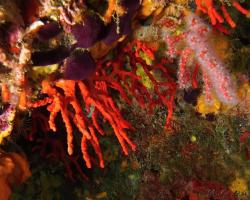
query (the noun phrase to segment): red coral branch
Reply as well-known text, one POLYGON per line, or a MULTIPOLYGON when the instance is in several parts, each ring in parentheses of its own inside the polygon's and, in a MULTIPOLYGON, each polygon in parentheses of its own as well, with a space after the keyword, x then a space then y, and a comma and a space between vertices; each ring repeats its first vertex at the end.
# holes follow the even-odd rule
POLYGON ((99 131, 103 136, 104 132, 97 123, 99 115, 100 115, 109 122, 122 147, 124 153, 127 155, 128 151, 127 144, 135 151, 135 146, 127 136, 124 130, 126 128, 130 128, 130 124, 123 119, 118 109, 115 105, 111 97, 108 96, 107 89, 104 82, 104 88, 98 87, 91 89, 91 83, 89 86, 85 83, 81 81, 60 80, 56 81, 54 85, 48 81, 42 81, 42 93, 46 94, 49 96, 41 101, 29 104, 30 107, 37 107, 45 105, 48 105, 47 109, 50 111, 49 124, 51 130, 56 131, 55 117, 60 113, 61 113, 63 121, 65 125, 67 134, 67 143, 69 156, 73 154, 73 129, 71 123, 71 119, 82 135, 81 148, 87 168, 91 168, 90 156, 88 152, 87 142, 89 141, 93 148, 99 160, 100 167, 104 168, 104 162, 98 139, 95 133, 95 129, 99 131), (85 115, 84 110, 76 96, 76 87, 79 87, 81 95, 85 104, 85 111, 86 113, 92 105, 96 111, 92 117, 93 124, 85 115), (55 88, 57 87, 63 90, 63 95, 55 88), (68 105, 72 106, 73 112, 68 109, 68 105))
POLYGON ((49 135, 45 134, 45 135, 42 139, 38 139, 36 140, 37 144, 32 150, 33 151, 39 151, 41 156, 44 158, 56 159, 62 162, 64 165, 66 169, 68 176, 70 179, 70 180, 74 181, 74 177, 73 172, 71 168, 70 163, 74 164, 78 173, 84 178, 82 179, 88 180, 88 178, 84 173, 79 163, 79 156, 69 156, 65 150, 62 142, 57 138, 49 137, 49 135), (50 151, 46 150, 49 149, 50 149, 50 151))
MULTIPOLYGON (((111 61, 104 63, 103 62, 99 63, 99 67, 102 67, 102 79, 107 83, 108 87, 112 88, 118 91, 123 99, 128 103, 131 104, 132 100, 129 96, 132 96, 139 104, 143 108, 148 107, 151 112, 155 106, 158 105, 166 106, 168 109, 168 113, 165 126, 169 127, 170 123, 173 113, 173 102, 177 86, 175 80, 171 77, 174 72, 167 68, 166 64, 170 63, 170 61, 164 58, 160 59, 159 63, 155 58, 155 51, 140 41, 135 40, 122 49, 117 58, 111 61), (136 73, 138 66, 142 67, 146 75, 150 80, 153 85, 153 95, 141 82, 141 77, 136 75, 136 73), (156 62, 152 65, 148 65, 145 60, 141 57, 141 53, 147 54, 145 55, 156 62), (151 73, 158 70, 161 72, 161 78, 164 80, 157 80, 156 77, 151 73), (126 63, 128 61, 128 69, 125 69, 126 63), (156 94, 157 98, 154 98, 156 94), (106 73, 109 71, 109 74, 106 73)), ((99 77, 94 77, 95 81, 99 79, 99 77)))
MULTIPOLYGON (((196 0, 195 2, 197 6, 197 11, 199 11, 199 10, 208 15, 211 21, 211 24, 214 25, 220 24, 224 22, 224 19, 225 19, 227 23, 232 27, 230 28, 235 28, 236 26, 236 24, 231 17, 227 10, 225 5, 222 4, 220 8, 223 14, 224 18, 215 10, 214 0, 196 0)), ((246 15, 250 12, 249 11, 241 6, 237 1, 233 1, 231 4, 231 6, 232 6, 238 10, 241 13, 245 15, 246 15)))

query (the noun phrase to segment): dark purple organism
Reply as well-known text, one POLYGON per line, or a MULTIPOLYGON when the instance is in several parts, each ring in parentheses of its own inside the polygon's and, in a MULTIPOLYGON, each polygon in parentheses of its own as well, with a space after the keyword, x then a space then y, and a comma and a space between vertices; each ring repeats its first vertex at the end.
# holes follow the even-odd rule
POLYGON ((205 119, 208 121, 215 121, 216 118, 214 114, 213 113, 209 113, 205 115, 205 119))
POLYGON ((120 18, 120 24, 119 22, 120 31, 118 35, 117 30, 117 25, 115 21, 113 19, 112 22, 108 25, 107 30, 107 34, 105 38, 102 40, 108 45, 109 45, 116 41, 124 35, 126 35, 130 33, 131 31, 131 18, 130 16, 126 14, 126 15, 120 18))
POLYGON ((65 67, 64 78, 70 80, 81 80, 85 79, 89 77, 94 73, 96 68, 96 64, 93 58, 90 53, 91 52, 85 51, 83 51, 79 50, 81 51, 76 51, 71 54, 69 58, 67 58, 65 65, 65 67))
POLYGON ((139 9, 140 5, 140 0, 124 0, 120 2, 122 3, 121 4, 125 9, 126 7, 127 14, 132 15, 134 15, 137 10, 139 9))
POLYGON ((71 51, 72 51, 72 47, 68 47, 60 46, 58 48, 42 51, 37 51, 32 53, 31 59, 34 66, 43 66, 50 65, 62 62, 63 60, 69 56, 71 51))
POLYGON ((84 22, 83 24, 77 24, 72 26, 71 28, 71 32, 74 36, 77 41, 77 46, 83 48, 88 48, 90 47, 96 42, 100 39, 100 35, 104 28, 104 24, 102 20, 96 15, 90 15, 85 17, 84 22))
POLYGON ((197 103, 197 99, 201 92, 202 91, 198 88, 196 89, 194 89, 184 90, 184 97, 183 97, 186 102, 193 105, 194 107, 197 103))
POLYGON ((49 23, 48 23, 43 26, 39 29, 38 34, 39 39, 43 40, 47 40, 52 38, 58 35, 62 30, 60 26, 57 22, 51 22, 49 23))
POLYGON ((127 13, 124 16, 120 17, 119 27, 120 31, 121 32, 117 33, 117 24, 114 20, 114 18, 111 22, 107 27, 106 35, 103 40, 107 45, 109 45, 116 41, 124 35, 128 35, 131 31, 132 19, 135 13, 139 7, 139 0, 125 0, 121 2, 121 5, 125 8, 127 13))

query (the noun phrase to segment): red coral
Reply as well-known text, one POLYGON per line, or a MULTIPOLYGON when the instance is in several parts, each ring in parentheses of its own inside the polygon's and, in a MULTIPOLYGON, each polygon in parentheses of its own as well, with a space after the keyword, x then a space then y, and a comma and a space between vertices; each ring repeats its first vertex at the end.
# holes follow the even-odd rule
POLYGON ((104 132, 98 124, 98 116, 100 115, 110 123, 122 147, 124 153, 127 155, 128 151, 126 143, 130 145, 133 151, 135 150, 135 146, 127 136, 124 130, 126 128, 130 128, 130 124, 122 118, 121 114, 108 93, 104 81, 103 83, 96 83, 97 87, 85 83, 81 81, 59 80, 53 85, 46 80, 42 82, 42 93, 47 94, 48 97, 40 101, 34 103, 30 103, 29 107, 39 107, 44 105, 48 105, 48 111, 50 111, 49 124, 50 128, 54 131, 56 131, 55 119, 58 113, 61 113, 63 121, 65 124, 67 135, 67 143, 69 156, 73 154, 73 129, 71 123, 71 119, 82 135, 81 144, 81 148, 85 162, 88 168, 91 168, 91 162, 87 147, 87 142, 89 141, 93 147, 99 159, 99 163, 100 167, 104 168, 104 161, 98 139, 95 132, 95 128, 102 136, 104 132), (85 109, 82 109, 80 102, 76 96, 76 87, 79 87, 80 92, 85 104, 85 109), (94 107, 94 112, 91 118, 93 123, 85 116, 85 112, 90 112, 90 107, 94 107), (64 94, 62 94, 55 88, 57 87, 63 90, 64 94), (68 109, 68 105, 72 106, 73 112, 68 109), (98 84, 103 85, 99 88, 98 84))
POLYGON ((245 154, 245 156, 247 160, 250 160, 250 147, 247 146, 247 141, 248 141, 250 137, 250 132, 248 131, 244 131, 246 132, 242 133, 239 139, 240 142, 243 150, 245 154))
POLYGON ((72 182, 73 181, 75 180, 71 166, 72 163, 75 167, 77 171, 83 178, 83 179, 88 180, 88 177, 85 175, 79 162, 79 155, 69 156, 65 150, 64 147, 63 142, 58 138, 56 138, 52 137, 45 133, 45 135, 43 138, 39 139, 36 140, 37 144, 32 150, 33 151, 39 151, 41 156, 44 158, 57 159, 55 160, 61 161, 64 165, 66 169, 68 176, 72 182))
POLYGON ((210 29, 207 25, 203 23, 201 19, 195 15, 190 13, 186 18, 186 31, 181 34, 177 36, 172 36, 167 34, 165 40, 168 46, 168 53, 171 57, 175 57, 180 56, 178 76, 179 87, 182 89, 187 88, 191 85, 191 79, 192 81, 192 85, 195 89, 198 85, 197 78, 199 68, 201 69, 203 78, 204 86, 204 91, 206 95, 206 100, 211 103, 212 97, 212 90, 214 91, 220 101, 227 104, 234 105, 238 102, 235 88, 229 73, 226 69, 225 64, 219 58, 216 53, 211 50, 211 46, 209 43, 209 37, 211 33, 210 29), (186 45, 183 49, 178 49, 179 41, 185 41, 186 45), (192 69, 194 64, 196 68, 192 69))
POLYGON ((91 168, 91 160, 88 151, 87 143, 90 142, 99 160, 100 167, 104 167, 104 162, 98 138, 96 134, 96 129, 101 135, 105 135, 102 126, 97 122, 102 119, 110 124, 126 156, 128 152, 127 144, 133 150, 135 150, 135 146, 131 141, 126 134, 125 129, 132 129, 131 125, 123 118, 118 108, 109 93, 109 89, 114 89, 118 91, 123 99, 128 103, 132 103, 135 98, 142 107, 148 106, 151 111, 157 105, 163 105, 168 107, 168 114, 166 124, 168 127, 173 113, 173 102, 176 89, 176 84, 171 76, 171 72, 165 65, 169 62, 165 59, 161 59, 161 61, 153 65, 149 65, 140 57, 140 53, 143 52, 152 59, 154 59, 154 51, 139 41, 134 41, 120 51, 115 59, 108 61, 99 60, 97 64, 97 71, 94 75, 83 81, 62 80, 52 81, 44 80, 42 83, 42 93, 47 95, 45 99, 35 102, 31 102, 27 105, 34 108, 47 105, 47 108, 50 113, 49 120, 49 126, 51 130, 56 131, 57 129, 55 122, 56 117, 60 112, 65 125, 67 134, 67 143, 69 156, 73 154, 73 132, 72 121, 82 135, 81 144, 81 150, 83 154, 83 158, 88 168, 91 168), (136 71, 139 65, 141 66, 152 83, 155 94, 152 94, 141 82, 141 77, 136 75, 136 71), (151 73, 154 70, 160 70, 165 80, 158 81, 151 73), (94 108, 93 112, 91 114, 91 108, 94 108), (124 68, 128 64, 128 69, 124 68), (89 115, 91 119, 86 116, 89 115))
POLYGON ((248 131, 246 131, 242 134, 241 135, 239 139, 240 143, 245 143, 246 142, 249 137, 250 139, 250 132, 248 131))
MULTIPOLYGON (((109 87, 119 91, 121 96, 127 103, 132 104, 132 99, 128 96, 132 96, 139 104, 142 108, 148 107, 151 112, 155 106, 158 105, 166 106, 168 109, 168 113, 165 126, 169 127, 170 123, 173 113, 173 103, 176 91, 177 86, 175 81, 172 76, 176 72, 165 66, 173 61, 163 58, 158 61, 155 58, 155 50, 149 47, 144 43, 135 39, 134 41, 130 43, 123 49, 121 51, 115 60, 110 61, 103 63, 98 63, 102 68, 101 72, 102 76, 101 75, 102 80, 106 82, 109 87), (136 75, 136 72, 139 66, 141 66, 153 85, 153 95, 141 82, 141 77, 136 75), (150 59, 154 60, 154 65, 148 65, 145 60, 140 57, 141 53, 145 53, 150 59), (157 70, 161 72, 161 80, 158 79, 151 73, 157 70), (125 69, 126 63, 126 58, 128 61, 128 69, 125 69)), ((97 81, 100 77, 94 77, 97 81)))
MULTIPOLYGON (((224 19, 225 19, 228 24, 233 28, 237 27, 236 26, 236 24, 231 17, 227 10, 225 5, 223 3, 220 8, 223 14, 223 16, 219 13, 218 13, 216 9, 215 10, 214 0, 195 0, 197 7, 197 11, 199 11, 199 10, 208 15, 211 21, 212 25, 217 25, 218 23, 220 24, 224 22, 224 19), (224 16, 224 18, 222 17, 224 16)), ((241 6, 238 2, 233 0, 232 3, 230 0, 231 6, 232 6, 238 10, 240 12, 245 15, 246 15, 250 12, 249 11, 241 6)))

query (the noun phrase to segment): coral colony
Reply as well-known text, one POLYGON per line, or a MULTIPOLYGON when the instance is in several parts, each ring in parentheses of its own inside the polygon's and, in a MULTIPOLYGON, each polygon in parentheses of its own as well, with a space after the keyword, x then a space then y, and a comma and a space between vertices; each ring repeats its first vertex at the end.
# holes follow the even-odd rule
MULTIPOLYGON (((166 107, 167 111, 165 127, 171 129, 171 120, 174 115, 175 108, 174 103, 177 92, 185 89, 203 87, 207 104, 213 104, 214 94, 221 103, 232 106, 237 104, 238 98, 236 90, 237 86, 233 81, 226 65, 210 44, 210 40, 216 30, 221 34, 230 34, 230 28, 236 28, 236 22, 227 10, 234 8, 242 14, 249 16, 249 11, 238 2, 233 0, 158 1, 120 0, 100 1, 106 5, 102 8, 94 4, 90 9, 86 0, 39 0, 26 0, 23 6, 21 1, 0 1, 0 25, 6 28, 1 28, 0 44, 1 96, 2 113, 0 117, 0 144, 4 138, 14 135, 15 119, 18 113, 28 111, 37 115, 39 109, 46 108, 49 114, 47 120, 49 126, 47 132, 57 132, 63 134, 58 124, 63 122, 65 131, 68 156, 73 158, 75 154, 75 147, 76 140, 80 140, 81 155, 88 169, 96 162, 93 156, 93 151, 99 161, 99 166, 104 169, 104 159, 99 139, 106 134, 105 126, 109 125, 119 142, 124 154, 128 156, 129 150, 136 151, 136 146, 128 135, 128 130, 135 130, 126 119, 120 108, 120 102, 124 102, 130 105, 137 103, 141 108, 153 113, 156 106, 166 107), (150 9, 145 9, 149 5, 150 9)), ((41 113, 45 118, 46 114, 41 113)))
POLYGON ((211 94, 213 89, 214 90, 220 101, 229 104, 237 104, 237 96, 235 91, 229 74, 226 70, 224 65, 217 55, 213 52, 211 47, 209 47, 209 34, 211 34, 210 28, 206 25, 196 16, 190 13, 186 18, 187 30, 183 34, 175 38, 171 38, 170 36, 166 35, 166 41, 171 48, 169 51, 169 55, 173 56, 176 51, 174 45, 181 39, 185 41, 187 46, 180 54, 179 65, 178 78, 179 88, 186 88, 190 87, 191 83, 191 73, 187 72, 188 65, 195 65, 192 82, 194 87, 197 87, 196 74, 197 76, 197 69, 200 67, 202 71, 203 75, 204 88, 208 102, 212 100, 211 94), (197 63, 196 63, 191 59, 193 56, 197 63), (192 57, 192 53, 194 54, 192 57))
MULTIPOLYGON (((49 120, 49 126, 52 131, 57 132, 55 119, 60 112, 66 130, 68 151, 69 155, 73 155, 73 129, 71 124, 73 122, 82 135, 81 142, 81 148, 87 167, 92 167, 88 151, 88 142, 92 145, 99 159, 100 166, 105 167, 96 131, 101 135, 105 134, 100 125, 100 118, 108 121, 112 128, 125 154, 128 154, 127 144, 135 151, 135 146, 127 135, 125 129, 129 129, 130 125, 122 116, 110 93, 109 88, 117 90, 120 94, 122 99, 128 103, 132 101, 129 96, 133 96, 142 107, 148 106, 152 108, 156 105, 165 105, 169 109, 166 123, 168 127, 173 111, 173 102, 176 89, 176 84, 167 66, 171 59, 177 51, 175 46, 181 41, 185 41, 187 47, 183 49, 179 56, 178 82, 179 88, 186 88, 190 86, 192 72, 188 72, 191 65, 196 65, 195 69, 200 67, 203 74, 204 89, 208 100, 211 100, 211 92, 214 91, 222 102, 234 105, 237 101, 236 93, 232 86, 232 81, 222 62, 210 48, 208 38, 211 30, 197 15, 189 13, 184 19, 186 28, 182 35, 171 36, 167 33, 161 35, 166 42, 168 49, 167 55, 157 60, 153 57, 156 50, 149 48, 147 44, 136 40, 124 45, 113 60, 107 61, 93 58, 87 48, 92 47, 97 41, 102 41, 109 46, 123 36, 131 33, 131 21, 139 7, 139 1, 120 1, 110 0, 107 9, 102 17, 95 14, 88 15, 83 13, 86 7, 82 1, 70 1, 58 7, 53 6, 53 1, 41 1, 40 17, 48 17, 53 12, 58 13, 59 17, 57 22, 52 20, 42 21, 33 12, 26 20, 17 14, 18 21, 13 21, 9 31, 9 42, 10 50, 1 48, 1 65, 10 71, 3 76, 6 80, 1 82, 2 92, 2 101, 10 104, 1 116, 1 139, 9 135, 12 130, 14 116, 17 109, 28 109, 46 106, 50 113, 49 120), (65 76, 58 79, 48 77, 40 81, 41 93, 47 96, 43 99, 35 101, 30 99, 35 89, 24 76, 32 68, 32 64, 36 66, 44 66, 59 64, 65 76), (67 34, 71 34, 76 39, 76 43, 69 46, 59 46, 52 49, 39 51, 33 50, 32 46, 37 38, 42 43, 54 38, 63 31, 67 34), (157 98, 156 100, 142 83, 136 73, 138 66, 143 68, 146 75, 153 84, 153 90, 157 98), (158 81, 151 72, 159 69, 166 81, 158 81), (82 107, 75 88, 79 88, 81 97, 86 106, 82 107), (86 116, 90 111, 90 107, 95 107, 90 120, 86 116), (142 53, 154 63, 149 65, 141 55, 142 53), (119 20, 113 21, 112 16, 115 14, 119 20), (68 105, 74 109, 68 109, 68 105), (63 90, 61 94, 58 89, 63 90), (124 68, 128 64, 128 69, 124 68), (17 45, 21 42, 21 46, 17 45)), ((209 15, 212 25, 224 22, 223 17, 214 9, 212 0, 196 1, 197 9, 209 15)), ((227 12, 224 5, 222 7, 223 15, 232 28, 235 24, 227 12)), ((244 14, 248 14, 247 10, 241 7, 239 3, 235 1, 231 5, 244 14)), ((193 86, 197 87, 196 79, 197 71, 193 76, 193 86)))

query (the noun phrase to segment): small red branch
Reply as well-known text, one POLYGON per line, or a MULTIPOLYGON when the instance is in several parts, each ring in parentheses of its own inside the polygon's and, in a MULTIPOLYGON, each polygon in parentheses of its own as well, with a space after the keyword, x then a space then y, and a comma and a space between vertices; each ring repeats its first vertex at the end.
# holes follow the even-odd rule
POLYGON ((68 176, 72 182, 73 181, 75 180, 71 166, 71 164, 74 164, 78 173, 82 176, 83 179, 88 180, 88 178, 84 173, 79 163, 79 156, 69 156, 65 150, 63 143, 59 138, 55 138, 51 137, 45 133, 45 135, 43 138, 39 139, 36 140, 37 144, 32 150, 33 151, 39 151, 41 156, 44 158, 55 159, 62 162, 64 165, 66 169, 68 176), (46 149, 50 149, 49 151, 46 149))
MULTIPOLYGON (((168 108, 168 113, 165 126, 169 127, 170 123, 173 113, 173 103, 177 86, 175 80, 171 77, 174 72, 167 68, 166 64, 171 62, 162 57, 158 63, 155 58, 155 51, 147 46, 146 44, 139 41, 135 40, 122 49, 117 58, 111 61, 105 62, 100 62, 99 67, 103 69, 101 72, 102 73, 101 80, 105 81, 108 87, 112 88, 118 91, 123 99, 130 104, 132 103, 132 98, 136 99, 136 100, 142 108, 148 107, 151 112, 156 105, 165 106, 168 108), (141 77, 136 75, 136 73, 138 66, 142 67, 146 75, 150 80, 153 85, 153 95, 141 82, 141 77), (154 65, 148 65, 145 60, 141 57, 141 53, 146 54, 150 59, 155 61, 154 65), (155 78, 152 72, 158 70, 161 72, 161 76, 165 79, 160 81, 155 78), (127 64, 128 69, 124 69, 127 64), (153 98, 156 94, 157 98, 153 98), (106 73, 110 70, 109 74, 106 73)), ((100 76, 97 76, 92 79, 98 80, 100 76)))
MULTIPOLYGON (((232 27, 230 28, 234 28, 236 27, 236 23, 234 21, 231 17, 227 10, 225 5, 223 3, 220 8, 223 14, 224 18, 217 12, 214 3, 216 1, 212 0, 196 0, 197 10, 197 11, 201 10, 200 11, 208 15, 211 21, 211 24, 215 26, 215 25, 224 23, 224 19, 225 19, 227 23, 232 27)), ((246 15, 250 12, 249 11, 241 6, 237 1, 233 1, 231 5, 241 13, 245 15, 246 15)))

